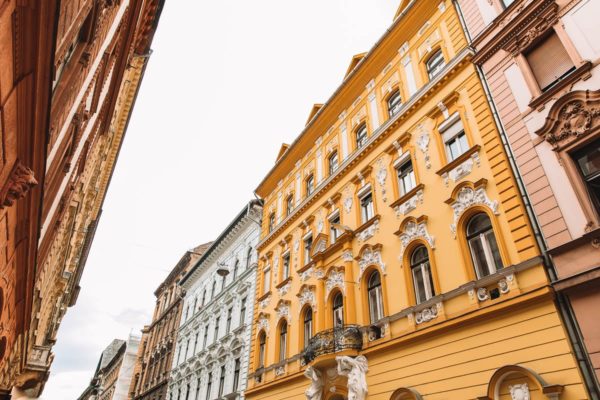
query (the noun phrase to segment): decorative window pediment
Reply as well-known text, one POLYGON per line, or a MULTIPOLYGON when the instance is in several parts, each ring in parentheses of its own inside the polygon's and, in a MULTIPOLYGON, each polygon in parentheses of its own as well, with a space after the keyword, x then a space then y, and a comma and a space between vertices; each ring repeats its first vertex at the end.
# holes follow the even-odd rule
POLYGON ((425 241, 431 249, 435 249, 435 241, 434 237, 430 235, 427 229, 427 216, 421 216, 417 218, 409 217, 404 219, 400 226, 400 228, 395 234, 399 236, 402 246, 400 257, 402 257, 405 251, 411 242, 419 239, 425 241))
POLYGON ((378 266, 381 270, 384 275, 386 272, 386 268, 385 264, 382 259, 381 254, 382 244, 377 244, 373 246, 366 244, 361 248, 359 255, 356 259, 359 265, 359 281, 360 281, 364 272, 369 266, 373 265, 378 266))
POLYGON ((459 220, 466 210, 476 205, 484 206, 491 210, 496 215, 500 214, 498 208, 499 206, 498 201, 493 201, 489 198, 485 189, 487 182, 484 178, 474 183, 466 182, 456 187, 453 192, 451 198, 445 201, 453 208, 453 222, 450 227, 455 239, 457 226, 459 220))
POLYGON ((326 285, 326 298, 334 288, 339 288, 345 295, 345 283, 344 279, 345 275, 343 268, 332 267, 326 276, 325 287, 326 285))
POLYGON ((545 124, 535 132, 553 146, 554 150, 558 150, 568 144, 584 136, 597 129, 600 129, 600 90, 594 91, 574 91, 566 94, 556 101, 551 108, 546 119, 545 124))
POLYGON ((303 284, 300 289, 297 295, 299 300, 300 310, 305 304, 309 304, 313 307, 317 306, 316 305, 315 286, 311 285, 303 284))
POLYGON ((284 318, 287 320, 288 324, 291 322, 291 316, 290 312, 291 306, 291 302, 287 300, 280 300, 277 305, 276 310, 279 319, 280 318, 284 318))

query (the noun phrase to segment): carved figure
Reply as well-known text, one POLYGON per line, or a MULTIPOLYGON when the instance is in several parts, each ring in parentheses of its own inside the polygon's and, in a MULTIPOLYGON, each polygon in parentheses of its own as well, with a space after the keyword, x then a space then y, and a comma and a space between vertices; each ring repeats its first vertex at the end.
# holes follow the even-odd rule
POLYGON ((347 376, 348 381, 347 385, 348 391, 348 400, 366 400, 367 392, 366 372, 368 371, 367 360, 365 356, 358 356, 354 358, 347 356, 337 356, 336 360, 338 364, 338 373, 342 376, 347 376))
POLYGON ((304 371, 304 376, 311 380, 311 383, 309 387, 305 392, 307 400, 321 400, 323 391, 324 383, 321 372, 311 366, 310 366, 304 371))

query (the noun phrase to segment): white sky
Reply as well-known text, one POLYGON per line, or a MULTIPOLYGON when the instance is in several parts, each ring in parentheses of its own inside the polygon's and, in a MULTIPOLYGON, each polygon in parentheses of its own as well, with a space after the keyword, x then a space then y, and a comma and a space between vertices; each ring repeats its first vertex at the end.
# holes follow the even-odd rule
POLYGON ((131 331, 138 331, 150 321, 155 301, 153 292, 186 250, 215 238, 253 195, 253 190, 272 166, 282 141, 289 143, 302 131, 313 103, 324 103, 341 82, 353 55, 369 50, 391 24, 399 0, 228 0, 199 1, 167 0, 153 45, 154 52, 150 61, 104 206, 104 210, 81 282, 82 290, 77 305, 69 310, 60 328, 51 375, 42 396, 43 400, 75 400, 89 383, 101 352, 115 338, 126 339, 131 331))

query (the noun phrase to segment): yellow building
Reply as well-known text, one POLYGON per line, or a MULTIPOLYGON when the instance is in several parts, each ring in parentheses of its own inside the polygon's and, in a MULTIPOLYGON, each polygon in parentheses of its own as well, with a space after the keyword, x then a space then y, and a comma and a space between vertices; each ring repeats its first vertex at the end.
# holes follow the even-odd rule
POLYGON ((259 255, 259 272, 250 358, 251 377, 245 396, 250 399, 472 399, 583 399, 587 397, 565 330, 558 315, 539 250, 483 88, 476 71, 454 5, 448 0, 403 1, 391 27, 368 53, 354 57, 342 84, 325 105, 314 106, 305 129, 291 146, 283 145, 276 163, 255 191, 265 200, 259 255))

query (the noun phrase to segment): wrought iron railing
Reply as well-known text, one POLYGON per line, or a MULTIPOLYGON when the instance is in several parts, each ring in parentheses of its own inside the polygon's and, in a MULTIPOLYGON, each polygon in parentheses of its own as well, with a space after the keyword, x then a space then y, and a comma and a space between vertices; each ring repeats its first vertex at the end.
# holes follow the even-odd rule
POLYGON ((319 332, 312 337, 309 342, 303 353, 303 360, 306 365, 321 355, 335 353, 343 350, 350 349, 361 350, 363 344, 361 331, 359 325, 343 325, 319 332))

